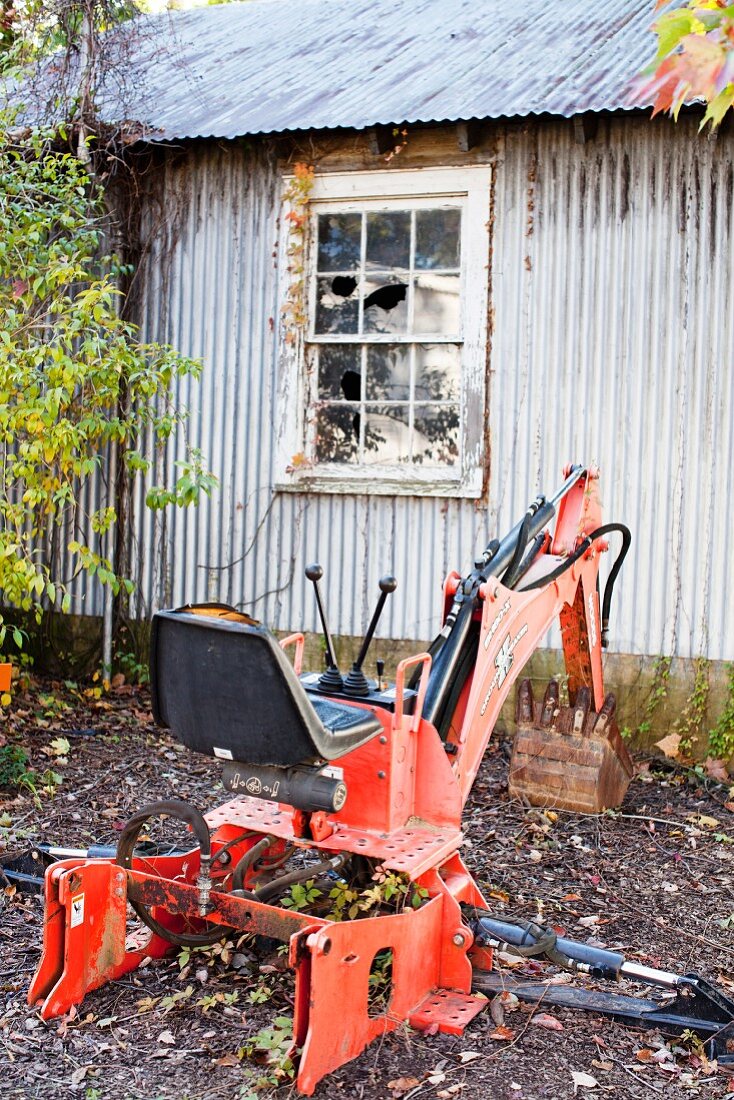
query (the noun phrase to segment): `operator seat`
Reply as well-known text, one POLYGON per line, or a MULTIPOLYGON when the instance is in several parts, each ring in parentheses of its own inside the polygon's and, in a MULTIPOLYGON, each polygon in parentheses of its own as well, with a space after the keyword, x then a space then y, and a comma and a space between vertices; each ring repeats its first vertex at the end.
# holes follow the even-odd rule
POLYGON ((227 605, 207 604, 157 612, 153 618, 150 661, 153 713, 156 724, 170 729, 176 738, 193 751, 243 763, 284 767, 338 758, 365 743, 382 730, 382 723, 370 709, 307 694, 276 638, 264 625, 227 605))

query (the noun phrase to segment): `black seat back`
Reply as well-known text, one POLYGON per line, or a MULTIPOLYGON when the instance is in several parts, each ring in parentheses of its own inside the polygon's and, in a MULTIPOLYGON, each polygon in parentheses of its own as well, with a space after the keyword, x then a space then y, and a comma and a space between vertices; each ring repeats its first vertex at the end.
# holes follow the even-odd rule
POLYGON ((150 665, 154 716, 157 724, 170 728, 177 738, 193 751, 254 764, 288 766, 322 757, 325 732, 295 672, 274 636, 261 624, 230 608, 213 605, 157 613, 153 618, 150 665))

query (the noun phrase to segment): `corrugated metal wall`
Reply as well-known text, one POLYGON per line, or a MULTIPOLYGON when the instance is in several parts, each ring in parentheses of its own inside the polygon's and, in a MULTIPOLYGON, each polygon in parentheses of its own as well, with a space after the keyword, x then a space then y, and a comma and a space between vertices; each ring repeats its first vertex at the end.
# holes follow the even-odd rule
POLYGON ((394 638, 428 638, 435 631, 443 573, 469 565, 477 548, 517 520, 535 491, 553 489, 567 460, 599 462, 607 517, 627 522, 635 538, 613 610, 611 642, 616 651, 734 658, 734 603, 726 599, 732 577, 728 505, 734 496, 734 252, 732 234, 734 158, 731 138, 698 138, 692 125, 629 119, 602 120, 596 140, 576 145, 571 122, 543 122, 506 130, 498 143, 492 259, 493 327, 490 386, 491 469, 489 510, 463 500, 274 494, 272 450, 277 368, 275 328, 278 312, 275 260, 278 182, 275 164, 263 151, 238 145, 197 145, 153 174, 146 215, 154 249, 140 274, 144 332, 205 360, 201 384, 181 384, 179 395, 190 407, 189 440, 203 449, 221 483, 211 502, 155 520, 137 500, 135 536, 143 608, 213 598, 241 604, 279 629, 317 629, 312 596, 301 573, 307 560, 323 562, 333 631, 355 634, 364 629, 382 571, 394 570, 400 581, 379 633, 394 638))

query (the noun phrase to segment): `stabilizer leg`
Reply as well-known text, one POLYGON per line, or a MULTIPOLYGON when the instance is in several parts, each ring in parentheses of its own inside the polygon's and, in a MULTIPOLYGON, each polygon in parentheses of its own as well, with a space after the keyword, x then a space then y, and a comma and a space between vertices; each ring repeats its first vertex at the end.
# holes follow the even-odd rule
MULTIPOLYGON (((451 991, 439 988, 439 971, 442 952, 444 900, 438 896, 417 910, 389 916, 332 924, 314 931, 305 930, 291 937, 290 961, 296 970, 296 1015, 294 1025, 294 1043, 302 1048, 297 1085, 307 1095, 311 1095, 320 1079, 357 1055, 374 1039, 406 1022, 418 1029, 432 1028, 458 1035, 487 1002, 470 995, 471 968, 467 966, 465 988, 451 991), (374 971, 381 961, 384 1003, 377 1009, 370 1005, 370 976, 374 971)), ((466 954, 466 945, 453 945, 454 952, 466 954)))
POLYGON ((42 957, 28 993, 28 1002, 38 1006, 44 1019, 62 1015, 81 1002, 86 993, 133 970, 147 957, 161 957, 171 946, 153 935, 142 945, 132 950, 126 948, 127 893, 125 871, 110 860, 66 860, 48 867, 45 878, 46 908, 42 957))

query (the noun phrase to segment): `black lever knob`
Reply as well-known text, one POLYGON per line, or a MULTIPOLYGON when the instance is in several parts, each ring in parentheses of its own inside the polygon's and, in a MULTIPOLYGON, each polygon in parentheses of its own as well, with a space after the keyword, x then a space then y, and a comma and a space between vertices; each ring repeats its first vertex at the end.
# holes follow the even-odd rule
POLYGON ((357 658, 344 682, 344 690, 346 694, 357 696, 363 696, 369 693, 369 686, 362 670, 362 666, 388 595, 394 591, 397 585, 396 577, 390 575, 385 575, 380 579, 379 584, 381 592, 379 599, 358 654, 357 658))
POLYGON ((312 563, 306 566, 305 572, 307 579, 313 582, 318 610, 322 626, 326 651, 326 670, 319 679, 319 689, 326 691, 341 691, 343 684, 342 678, 337 665, 334 647, 328 626, 320 589, 319 582, 323 575, 323 567, 318 563, 312 563))

